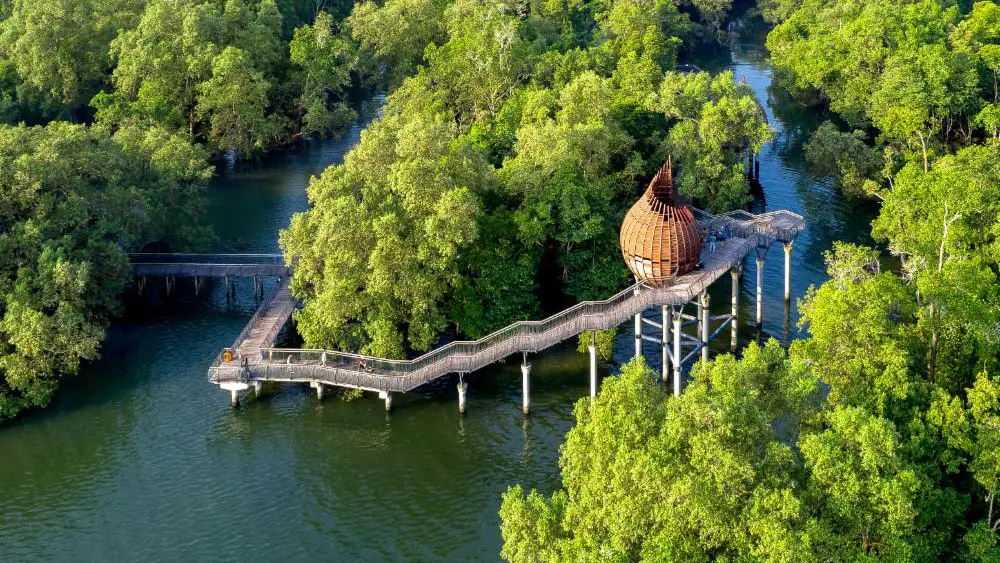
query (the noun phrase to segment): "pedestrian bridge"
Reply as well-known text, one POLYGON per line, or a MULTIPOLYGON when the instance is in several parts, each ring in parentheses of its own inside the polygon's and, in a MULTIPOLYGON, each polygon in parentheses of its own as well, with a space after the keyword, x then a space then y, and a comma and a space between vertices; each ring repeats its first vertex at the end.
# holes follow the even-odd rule
POLYGON ((202 254, 134 253, 128 255, 134 277, 288 277, 291 273, 291 268, 285 265, 283 256, 279 254, 202 254))
MULTIPOLYGON (((731 326, 735 345, 737 306, 737 291, 734 283, 732 313, 710 318, 706 289, 727 272, 739 275, 744 258, 757 248, 757 321, 760 325, 763 252, 776 241, 785 245, 785 296, 789 299, 789 258, 792 242, 804 227, 804 218, 784 209, 759 215, 741 211, 718 215, 694 210, 700 228, 729 233, 730 237, 713 252, 703 251, 700 269, 677 277, 665 285, 654 287, 640 282, 603 301, 585 301, 541 321, 519 321, 478 340, 452 342, 408 361, 376 358, 338 351, 311 349, 286 349, 273 347, 275 337, 296 306, 288 287, 287 269, 277 291, 267 298, 232 346, 220 353, 209 369, 209 381, 231 391, 234 406, 238 404, 238 392, 252 387, 259 392, 262 381, 311 384, 322 398, 323 386, 337 386, 379 392, 390 408, 392 393, 407 392, 450 373, 467 374, 516 353, 535 353, 586 331, 609 329, 635 317, 637 353, 641 348, 642 332, 644 322, 661 328, 665 378, 668 358, 674 370, 675 392, 679 392, 681 364, 700 350, 707 356, 707 343, 726 326, 731 326), (663 308, 662 324, 639 318, 644 310, 658 306, 663 308), (684 306, 698 298, 698 317, 684 314, 684 306), (682 331, 683 325, 698 324, 694 336, 682 331), (711 335, 708 330, 713 321, 722 321, 711 335), (671 323, 673 327, 673 350, 669 349, 671 323), (684 357, 682 344, 692 348, 684 357)), ((596 393, 593 347, 591 351, 591 393, 596 393)), ((524 364, 525 407, 527 411, 528 364, 524 364)), ((464 381, 460 385, 460 405, 464 408, 464 381)))

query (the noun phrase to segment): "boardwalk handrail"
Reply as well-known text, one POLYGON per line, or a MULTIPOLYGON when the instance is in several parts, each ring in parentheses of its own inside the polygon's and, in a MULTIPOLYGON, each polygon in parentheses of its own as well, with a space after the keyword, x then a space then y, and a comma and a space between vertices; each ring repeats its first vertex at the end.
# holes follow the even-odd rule
POLYGON ((409 360, 374 358, 339 351, 309 349, 260 348, 251 373, 231 366, 214 364, 209 371, 210 380, 217 383, 246 378, 288 381, 322 381, 337 385, 384 391, 408 391, 447 373, 469 373, 517 352, 537 352, 584 331, 612 328, 652 305, 676 305, 691 301, 728 269, 740 262, 753 247, 767 245, 775 240, 790 241, 803 229, 805 223, 801 216, 785 210, 756 215, 745 212, 735 212, 716 216, 696 210, 701 228, 727 230, 732 238, 725 251, 707 254, 703 270, 683 275, 665 286, 653 287, 640 282, 602 301, 584 301, 542 320, 516 322, 476 341, 454 341, 409 360))
POLYGON ((128 258, 134 264, 150 264, 154 263, 173 264, 208 264, 231 265, 284 265, 284 256, 280 254, 249 253, 243 254, 203 254, 181 253, 129 253, 128 258))

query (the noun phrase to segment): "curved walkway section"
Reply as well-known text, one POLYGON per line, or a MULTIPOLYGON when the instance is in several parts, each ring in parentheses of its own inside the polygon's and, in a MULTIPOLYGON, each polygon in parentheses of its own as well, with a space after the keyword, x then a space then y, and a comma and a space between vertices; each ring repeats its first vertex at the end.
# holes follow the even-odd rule
MULTIPOLYGON (((276 335, 281 326, 273 326, 281 316, 264 313, 260 321, 250 320, 245 339, 238 338, 232 349, 236 352, 233 362, 222 362, 220 356, 209 370, 209 381, 219 384, 265 381, 312 383, 387 392, 405 392, 450 373, 470 373, 518 352, 537 352, 588 330, 604 330, 617 326, 646 309, 655 306, 682 305, 692 300, 726 272, 739 264, 756 247, 766 247, 775 242, 790 243, 804 229, 804 219, 797 214, 784 210, 758 215, 740 211, 716 216, 695 209, 700 228, 728 233, 729 238, 713 252, 703 252, 701 269, 678 277, 669 285, 657 287, 639 283, 606 300, 582 302, 544 320, 517 322, 479 340, 452 342, 411 360, 396 360, 365 357, 354 354, 324 350, 269 348, 266 340, 251 340, 251 336, 259 332, 276 335)), ((290 313, 294 304, 285 279, 279 291, 282 297, 261 307, 259 314, 266 309, 290 313)))

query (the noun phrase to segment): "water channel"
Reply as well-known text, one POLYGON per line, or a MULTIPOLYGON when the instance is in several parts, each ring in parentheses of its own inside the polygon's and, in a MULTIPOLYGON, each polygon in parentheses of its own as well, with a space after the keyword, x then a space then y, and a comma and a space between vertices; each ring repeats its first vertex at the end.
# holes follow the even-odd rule
MULTIPOLYGON (((66 382, 53 406, 0 428, 0 561, 386 561, 496 561, 500 545, 497 510, 501 493, 514 482, 549 492, 558 484, 558 447, 572 423, 572 403, 588 394, 587 359, 568 345, 533 358, 531 416, 526 420, 520 411, 520 373, 515 359, 471 376, 468 413, 459 416, 453 382, 446 381, 416 394, 397 397, 389 417, 377 398, 319 404, 308 388, 284 387, 235 411, 229 407, 227 394, 206 382, 206 368, 220 348, 230 343, 255 309, 248 282, 243 282, 233 303, 227 303, 221 286, 197 295, 183 287, 169 299, 134 299, 126 316, 112 325, 100 359, 66 382)), ((873 208, 846 202, 828 180, 814 176, 802 156, 802 143, 822 118, 800 109, 772 89, 761 30, 749 30, 721 60, 699 64, 714 71, 729 67, 749 82, 765 105, 778 137, 761 154, 761 177, 768 209, 787 208, 806 216, 808 227, 794 245, 792 287, 796 298, 824 279, 822 253, 835 240, 866 241, 873 208)), ((340 159, 359 137, 363 120, 346 136, 272 159, 250 170, 221 171, 212 188, 211 215, 222 252, 276 252, 276 235, 293 212, 305 209, 307 179, 340 159)), ((780 246, 771 249, 765 269, 765 333, 784 338, 786 327, 782 290, 782 254, 780 246)), ((742 289, 743 319, 752 319, 753 263, 749 258, 742 289)), ((631 338, 624 329, 614 360, 626 362, 632 351, 631 338)), ((728 281, 722 280, 713 302, 728 307, 728 281)), ((793 309, 787 337, 797 337, 793 309)), ((379 103, 374 99, 364 113, 370 116, 379 103)), ((755 331, 745 329, 741 338, 753 338, 755 331)), ((659 352, 648 350, 656 365, 659 352)))

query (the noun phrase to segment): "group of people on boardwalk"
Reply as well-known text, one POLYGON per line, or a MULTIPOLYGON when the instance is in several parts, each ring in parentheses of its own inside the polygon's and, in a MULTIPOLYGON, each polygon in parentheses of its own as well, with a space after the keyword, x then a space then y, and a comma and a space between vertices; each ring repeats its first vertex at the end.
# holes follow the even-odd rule
POLYGON ((708 248, 710 252, 716 252, 717 246, 729 238, 725 229, 721 230, 711 230, 706 228, 702 230, 702 246, 708 248))

